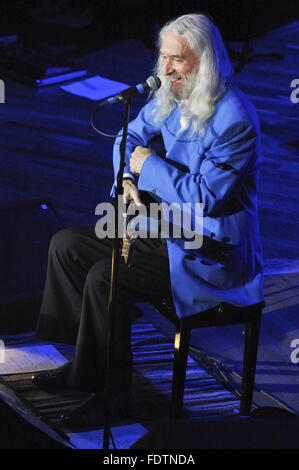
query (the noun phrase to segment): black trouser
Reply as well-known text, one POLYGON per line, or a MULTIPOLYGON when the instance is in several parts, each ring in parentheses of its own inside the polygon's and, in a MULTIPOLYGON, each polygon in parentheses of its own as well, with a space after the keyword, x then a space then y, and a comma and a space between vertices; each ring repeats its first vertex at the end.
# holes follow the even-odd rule
MULTIPOLYGON (((107 355, 108 305, 110 289, 111 257, 113 240, 96 238, 95 227, 91 226, 65 229, 54 235, 49 248, 48 270, 41 310, 35 335, 44 340, 76 345, 74 360, 71 367, 68 385, 79 390, 102 391, 105 385, 104 381, 107 355)), ((127 390, 131 384, 132 357, 131 352, 131 316, 129 303, 148 301, 170 295, 171 290, 167 247, 165 239, 137 239, 134 250, 131 269, 122 260, 119 266, 117 306, 115 317, 111 319, 111 385, 121 391, 127 390)))

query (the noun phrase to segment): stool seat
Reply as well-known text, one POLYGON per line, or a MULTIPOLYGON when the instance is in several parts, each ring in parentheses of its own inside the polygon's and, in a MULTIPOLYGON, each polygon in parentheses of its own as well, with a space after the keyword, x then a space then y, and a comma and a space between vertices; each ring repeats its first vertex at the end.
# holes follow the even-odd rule
POLYGON ((152 306, 159 312, 175 324, 176 330, 174 345, 174 359, 172 385, 171 412, 171 418, 179 418, 182 412, 187 363, 191 331, 200 328, 226 326, 236 324, 245 324, 242 376, 242 384, 240 406, 240 414, 247 417, 251 411, 258 349, 260 325, 262 312, 265 305, 264 302, 243 307, 239 307, 226 303, 222 303, 215 307, 180 319, 177 315, 172 299, 164 299, 160 302, 151 302, 152 306))

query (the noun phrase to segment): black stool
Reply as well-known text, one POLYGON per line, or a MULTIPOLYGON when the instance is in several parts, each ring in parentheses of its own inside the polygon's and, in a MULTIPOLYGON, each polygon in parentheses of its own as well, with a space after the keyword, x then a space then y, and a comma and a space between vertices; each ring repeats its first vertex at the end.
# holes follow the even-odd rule
POLYGON ((240 407, 240 414, 246 416, 250 414, 252 403, 259 337, 260 324, 263 306, 265 306, 264 302, 245 307, 238 307, 225 303, 221 304, 214 308, 180 319, 177 317, 173 302, 167 299, 159 303, 152 304, 157 311, 166 317, 175 324, 176 328, 174 347, 174 360, 172 386, 171 413, 171 418, 179 418, 181 414, 183 403, 185 381, 188 352, 189 348, 190 336, 192 329, 223 326, 237 324, 245 324, 244 349, 243 354, 242 385, 240 407))

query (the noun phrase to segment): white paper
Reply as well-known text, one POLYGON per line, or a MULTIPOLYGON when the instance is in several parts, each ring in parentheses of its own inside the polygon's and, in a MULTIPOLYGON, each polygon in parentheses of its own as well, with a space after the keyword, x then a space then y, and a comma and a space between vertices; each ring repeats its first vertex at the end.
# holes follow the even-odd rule
POLYGON ((100 100, 111 96, 120 92, 129 87, 129 85, 119 82, 108 79, 98 76, 94 76, 66 85, 59 87, 62 89, 73 94, 93 100, 100 100))
MULTIPOLYGON (((129 424, 120 426, 111 427, 111 432, 117 449, 129 449, 136 441, 142 437, 147 433, 147 429, 138 423, 129 424)), ((76 448, 81 449, 103 449, 103 436, 104 432, 102 428, 98 430, 95 430, 77 433, 69 433, 68 436, 71 442, 76 448)), ((109 446, 112 450, 112 443, 110 438, 110 444, 109 446)))
POLYGON ((2 353, 2 359, 4 360, 0 365, 0 375, 9 374, 27 373, 52 369, 59 367, 66 363, 67 361, 63 355, 52 345, 38 345, 36 346, 22 346, 14 348, 6 347, 2 353))

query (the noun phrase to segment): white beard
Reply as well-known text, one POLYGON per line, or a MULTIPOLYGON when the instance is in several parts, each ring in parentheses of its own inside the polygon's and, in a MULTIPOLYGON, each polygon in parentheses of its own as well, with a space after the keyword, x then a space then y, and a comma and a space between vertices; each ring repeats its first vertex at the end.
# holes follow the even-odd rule
POLYGON ((171 80, 181 77, 179 75, 175 74, 168 76, 162 78, 162 83, 163 91, 168 98, 178 101, 184 100, 188 99, 195 86, 197 71, 193 71, 187 76, 183 76, 184 80, 184 84, 177 93, 173 91, 171 85, 171 80))

